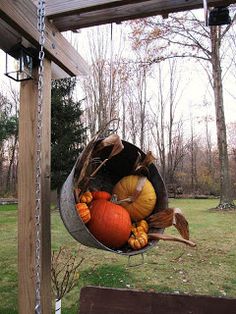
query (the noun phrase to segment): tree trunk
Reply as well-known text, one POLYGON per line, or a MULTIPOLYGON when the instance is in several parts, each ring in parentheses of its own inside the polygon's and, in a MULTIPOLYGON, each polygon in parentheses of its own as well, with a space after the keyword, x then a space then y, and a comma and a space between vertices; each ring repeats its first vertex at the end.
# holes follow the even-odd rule
POLYGON ((217 208, 222 209, 233 208, 235 207, 232 196, 231 190, 231 186, 229 170, 229 165, 227 147, 227 143, 226 128, 224 112, 223 99, 222 78, 220 60, 220 29, 218 26, 210 27, 211 33, 212 57, 212 63, 213 85, 215 105, 216 118, 217 138, 220 168, 220 202, 217 208))
POLYGON ((205 118, 206 137, 207 145, 207 162, 209 174, 212 178, 213 171, 212 162, 212 148, 211 137, 209 131, 209 121, 207 115, 205 118))
POLYGON ((194 195, 195 193, 195 186, 194 182, 195 184, 194 173, 194 145, 193 130, 193 126, 192 124, 193 122, 191 118, 191 191, 194 195))
MULTIPOLYGON (((161 174, 164 182, 169 183, 166 177, 166 157, 165 138, 165 127, 164 129, 165 123, 165 106, 163 94, 162 75, 161 65, 159 65, 158 70, 159 86, 158 84, 159 96, 159 110, 158 110, 160 118, 160 127, 158 131, 160 133, 159 138, 159 152, 161 164, 161 174)), ((156 118, 159 119, 159 117, 156 118)), ((158 129, 158 124, 157 127, 158 129)))
POLYGON ((11 194, 15 192, 11 184, 11 177, 13 177, 12 172, 12 167, 15 159, 16 145, 17 147, 18 138, 17 134, 15 134, 14 143, 12 149, 12 154, 10 160, 10 162, 8 168, 6 180, 5 191, 6 193, 11 192, 11 194))
POLYGON ((124 95, 122 95, 122 139, 125 140, 126 140, 126 108, 125 104, 124 95))
POLYGON ((140 146, 141 150, 144 150, 144 134, 145 130, 146 114, 147 93, 146 71, 146 68, 144 66, 143 71, 141 68, 140 73, 140 79, 139 86, 140 84, 139 99, 139 106, 140 124, 140 146))

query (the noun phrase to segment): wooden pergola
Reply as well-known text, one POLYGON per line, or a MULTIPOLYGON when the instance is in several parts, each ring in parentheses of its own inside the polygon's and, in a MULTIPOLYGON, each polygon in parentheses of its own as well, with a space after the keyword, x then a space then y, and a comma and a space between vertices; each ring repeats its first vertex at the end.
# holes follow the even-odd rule
MULTIPOLYGON (((42 155, 41 164, 42 174, 41 179, 42 191, 41 236, 41 267, 42 271, 41 286, 42 314, 51 313, 51 282, 50 275, 51 245, 50 222, 50 157, 51 109, 51 79, 57 79, 69 76, 87 75, 89 68, 85 61, 63 36, 60 32, 114 22, 119 23, 126 20, 156 15, 168 16, 169 13, 199 8, 203 8, 203 1, 199 0, 111 0, 46 0, 45 41, 45 61, 42 118, 42 155)), ((38 90, 37 84, 38 69, 34 68, 34 80, 21 82, 20 91, 19 145, 18 203, 18 268, 19 314, 25 314, 34 313, 35 301, 35 188, 36 130, 38 90)), ((0 48, 6 52, 16 44, 20 42, 26 47, 33 47, 39 50, 39 33, 37 29, 37 0, 0 0, 0 48)), ((208 7, 226 6, 236 1, 208 0, 208 7)))

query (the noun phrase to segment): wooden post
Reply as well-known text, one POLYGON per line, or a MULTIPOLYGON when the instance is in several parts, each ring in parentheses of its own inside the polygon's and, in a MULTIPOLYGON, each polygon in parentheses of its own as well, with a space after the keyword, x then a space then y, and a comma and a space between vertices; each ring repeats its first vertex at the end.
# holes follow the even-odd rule
MULTIPOLYGON (((19 139, 19 162, 18 185, 18 288, 19 314, 34 313, 35 303, 35 208, 36 204, 35 197, 35 178, 36 174, 35 170, 36 150, 36 121, 38 97, 38 79, 37 69, 35 69, 34 80, 21 82, 20 97, 19 139)), ((42 147, 41 170, 42 197, 41 230, 41 272, 42 276, 41 281, 41 291, 42 313, 47 314, 51 313, 51 283, 50 276, 51 246, 50 223, 50 147, 51 139, 50 135, 51 131, 51 63, 47 60, 44 61, 44 93, 42 109, 42 147)))

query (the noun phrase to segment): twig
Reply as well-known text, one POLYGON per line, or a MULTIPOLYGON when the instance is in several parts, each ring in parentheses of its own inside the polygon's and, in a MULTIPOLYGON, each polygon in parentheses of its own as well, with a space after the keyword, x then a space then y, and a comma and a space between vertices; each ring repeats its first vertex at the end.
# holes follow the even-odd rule
POLYGON ((60 299, 74 287, 76 282, 76 272, 83 261, 84 260, 83 256, 78 263, 76 257, 72 252, 66 249, 61 247, 58 253, 53 252, 52 255, 51 271, 52 289, 56 297, 56 299, 60 299))
POLYGON ((90 177, 94 177, 100 169, 109 159, 108 158, 104 160, 103 160, 100 165, 96 168, 90 176, 90 177))

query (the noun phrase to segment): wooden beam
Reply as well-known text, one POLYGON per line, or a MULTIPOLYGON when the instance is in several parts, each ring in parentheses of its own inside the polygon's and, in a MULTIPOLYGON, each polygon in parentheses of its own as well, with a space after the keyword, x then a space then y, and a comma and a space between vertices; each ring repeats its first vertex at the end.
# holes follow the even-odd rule
POLYGON ((95 287, 85 287, 81 289, 80 298, 80 307, 79 314, 121 314, 125 313, 134 314, 181 314, 185 313, 200 314, 225 314, 223 313, 231 314, 235 314, 236 304, 236 299, 221 297, 217 297, 194 295, 195 296, 187 295, 178 295, 163 293, 148 292, 126 289, 118 289, 95 287))
MULTIPOLYGON (((54 17, 70 15, 74 12, 85 13, 104 9, 108 8, 112 8, 129 4, 134 4, 140 2, 145 2, 150 0, 117 0, 113 1, 109 0, 87 0, 86 2, 82 0, 72 0, 68 1, 62 0, 51 0, 46 2, 46 15, 53 19, 54 17)), ((33 0, 36 6, 37 4, 37 0, 33 0)))
MULTIPOLYGON (((0 49, 1 49, 6 52, 8 51, 14 46, 20 42, 22 42, 24 46, 24 47, 29 48, 27 47, 32 47, 29 42, 24 39, 21 35, 8 24, 0 18, 0 39, 1 37, 0 45, 0 49)), ((60 79, 69 77, 70 75, 63 70, 56 64, 53 61, 51 66, 52 72, 52 80, 60 79)))
POLYGON ((42 201, 41 199, 42 206, 41 221, 42 231, 41 229, 42 237, 42 241, 41 245, 42 251, 41 257, 42 263, 42 276, 41 287, 42 313, 51 313, 51 218, 50 202, 51 186, 51 62, 46 59, 44 61, 44 71, 43 100, 42 113, 42 132, 41 155, 41 169, 42 201))
MULTIPOLYGON (((35 186, 36 174, 35 170, 36 150, 36 123, 38 91, 37 79, 33 80, 27 81, 21 83, 20 94, 19 142, 19 162, 18 185, 18 292, 19 314, 34 313, 35 303, 35 210, 36 203, 35 196, 35 186)), ((41 274, 42 272, 41 286, 42 312, 46 314, 51 313, 51 283, 50 274, 51 248, 50 225, 50 122, 51 118, 50 114, 51 110, 51 68, 49 60, 45 60, 44 79, 44 92, 42 110, 42 122, 43 126, 42 133, 41 179, 42 191, 41 236, 41 274)), ((33 77, 37 77, 36 69, 33 77)))
MULTIPOLYGON (((72 76, 88 74, 89 69, 87 64, 84 60, 57 29, 52 23, 45 19, 45 49, 47 58, 53 61, 67 73, 72 76)), ((38 41, 39 37, 39 33, 37 29, 37 9, 33 2, 28 0, 20 0, 16 1, 12 0, 1 0, 0 13, 0 17, 5 21, 36 47, 39 47, 38 41)))
MULTIPOLYGON (((47 14, 49 18, 53 19, 53 22, 60 31, 72 30, 114 22, 119 23, 126 20, 158 15, 166 16, 170 13, 195 9, 199 8, 203 8, 203 0, 155 0, 131 1, 122 0, 118 1, 94 0, 88 1, 88 4, 83 1, 64 1, 60 0, 56 1, 53 0, 48 3, 49 12, 47 14)), ((222 5, 226 6, 236 2, 235 0, 208 0, 208 6, 218 6, 222 5)))

